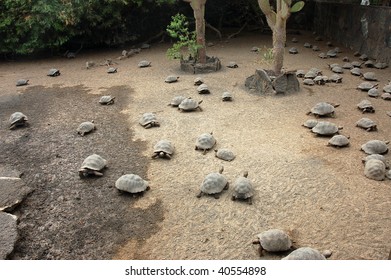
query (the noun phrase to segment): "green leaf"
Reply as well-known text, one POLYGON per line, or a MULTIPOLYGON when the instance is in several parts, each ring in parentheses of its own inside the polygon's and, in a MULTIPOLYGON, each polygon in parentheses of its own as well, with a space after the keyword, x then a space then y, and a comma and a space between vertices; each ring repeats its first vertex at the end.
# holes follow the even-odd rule
POLYGON ((301 11, 305 4, 304 1, 301 1, 297 2, 291 7, 290 12, 292 13, 301 11))

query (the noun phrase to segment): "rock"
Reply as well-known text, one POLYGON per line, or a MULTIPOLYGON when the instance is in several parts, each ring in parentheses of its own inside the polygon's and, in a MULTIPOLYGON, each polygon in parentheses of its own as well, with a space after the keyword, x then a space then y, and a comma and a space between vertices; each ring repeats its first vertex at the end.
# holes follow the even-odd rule
POLYGON ((9 254, 13 251, 15 244, 18 238, 17 225, 17 217, 13 215, 4 212, 0 212, 0 260, 5 260, 9 254))
POLYGON ((19 178, 0 178, 0 211, 10 211, 22 202, 28 194, 32 192, 32 189, 25 185, 23 181, 19 178))
POLYGON ((295 72, 286 72, 274 78, 273 72, 268 70, 260 69, 255 70, 255 74, 247 78, 245 82, 245 86, 252 92, 263 95, 271 95, 283 93, 291 93, 299 91, 300 87, 300 84, 296 76, 295 72))
POLYGON ((207 62, 204 64, 198 63, 192 59, 188 60, 185 60, 181 59, 180 63, 181 69, 182 71, 190 73, 197 74, 207 73, 216 72, 221 69, 221 61, 216 57, 207 57, 207 62))

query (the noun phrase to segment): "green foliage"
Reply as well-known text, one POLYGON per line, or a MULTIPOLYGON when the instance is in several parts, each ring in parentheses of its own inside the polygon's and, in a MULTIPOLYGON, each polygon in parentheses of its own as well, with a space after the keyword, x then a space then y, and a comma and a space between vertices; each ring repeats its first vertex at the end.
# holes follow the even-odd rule
POLYGON ((168 25, 166 30, 171 37, 177 40, 172 47, 167 50, 167 56, 172 59, 183 59, 197 58, 198 51, 202 46, 196 43, 196 31, 189 31, 189 23, 185 15, 178 13, 172 17, 172 22, 168 25))
POLYGON ((291 8, 290 11, 291 13, 298 12, 302 10, 305 4, 304 1, 298 1, 300 2, 296 2, 291 8))
POLYGON ((262 56, 262 60, 268 64, 269 64, 273 61, 274 57, 273 52, 273 48, 267 48, 265 45, 263 48, 262 56))
MULTIPOLYGON (((168 9, 163 9, 160 5, 173 4, 176 0, 58 0, 0 0, 0 53, 28 54, 43 50, 51 50, 58 51, 61 47, 70 42, 89 43, 89 45, 115 45, 130 41, 143 32, 142 27, 147 28, 159 24, 160 20, 149 21, 146 25, 141 19, 150 20, 149 11, 158 11, 162 14, 169 13, 168 9)), ((163 26, 167 24, 168 18, 163 26)))

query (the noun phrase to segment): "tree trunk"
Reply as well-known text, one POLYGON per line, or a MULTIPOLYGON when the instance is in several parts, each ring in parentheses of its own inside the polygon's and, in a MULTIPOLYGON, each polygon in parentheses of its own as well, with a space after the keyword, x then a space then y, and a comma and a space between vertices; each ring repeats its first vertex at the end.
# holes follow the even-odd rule
POLYGON ((280 75, 283 65, 284 59, 284 55, 286 40, 286 20, 282 18, 277 18, 277 20, 273 30, 273 55, 274 59, 273 64, 273 72, 274 70, 276 76, 280 75))
POLYGON ((205 4, 207 0, 191 0, 189 1, 194 13, 194 15, 196 26, 196 30, 197 44, 201 46, 198 50, 198 62, 204 64, 206 63, 206 54, 205 33, 205 22, 204 18, 205 10, 205 4))

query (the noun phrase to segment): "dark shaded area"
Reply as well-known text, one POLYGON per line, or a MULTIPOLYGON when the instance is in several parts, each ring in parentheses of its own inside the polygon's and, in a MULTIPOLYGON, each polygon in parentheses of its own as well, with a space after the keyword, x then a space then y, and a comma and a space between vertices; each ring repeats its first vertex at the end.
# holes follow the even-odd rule
POLYGON ((135 173, 147 180, 148 159, 141 155, 146 143, 132 140, 132 131, 128 128, 127 117, 121 113, 131 99, 132 91, 129 87, 120 86, 109 88, 104 94, 116 96, 116 103, 109 106, 103 106, 98 103, 99 96, 88 94, 88 90, 82 86, 45 88, 40 86, 27 88, 24 94, 0 97, 1 127, 0 163, 11 165, 23 173, 22 180, 35 191, 13 212, 19 217, 19 240, 10 259, 110 259, 118 248, 126 241, 132 238, 137 240, 147 238, 158 230, 158 222, 163 219, 162 205, 159 201, 145 210, 131 207, 136 198, 126 195, 121 195, 114 187, 115 182, 122 174, 135 173), (108 160, 108 167, 101 178, 79 179, 78 170, 84 158, 95 152, 108 160), (8 116, 15 111, 21 111, 29 117, 30 126, 12 131, 8 130, 8 116), (83 137, 75 133, 79 123, 87 120, 94 120, 97 127, 96 131, 83 137))
POLYGON ((383 6, 364 6, 357 4, 318 3, 315 8, 315 16, 314 27, 316 32, 329 38, 348 48, 357 51, 381 62, 389 63, 391 58, 391 8, 383 6))

